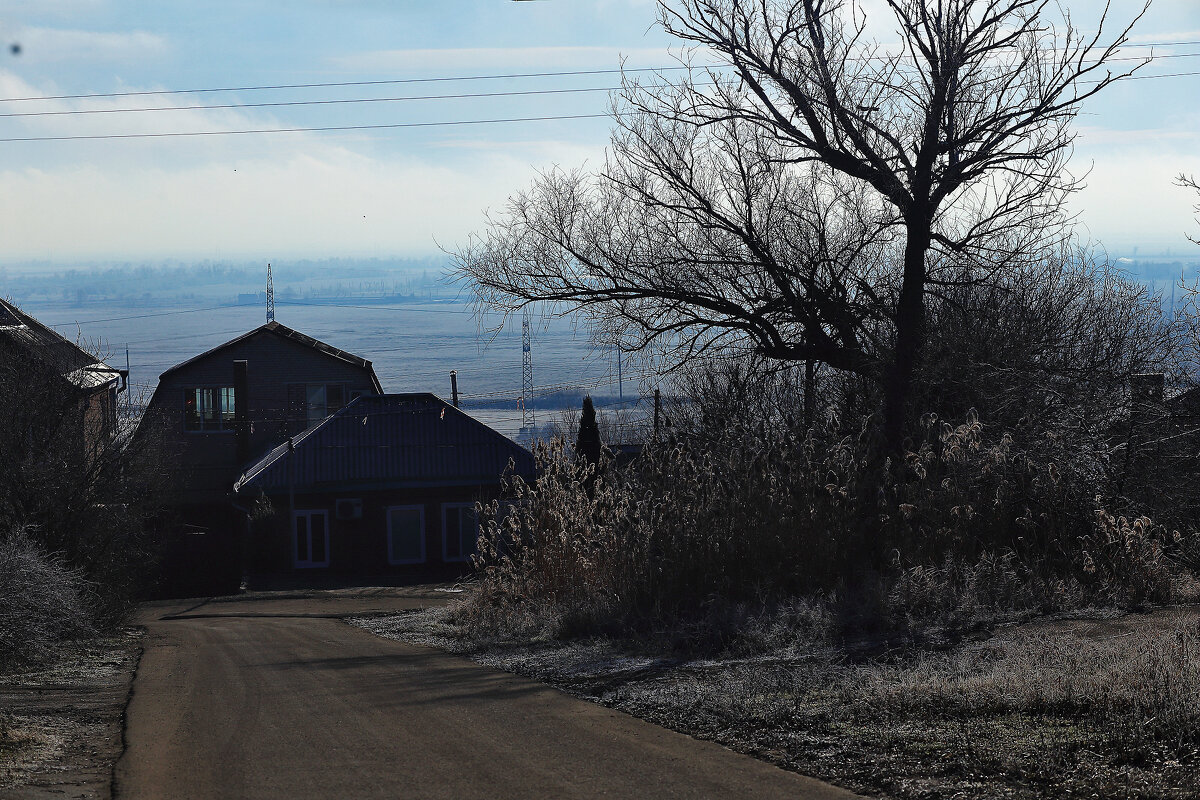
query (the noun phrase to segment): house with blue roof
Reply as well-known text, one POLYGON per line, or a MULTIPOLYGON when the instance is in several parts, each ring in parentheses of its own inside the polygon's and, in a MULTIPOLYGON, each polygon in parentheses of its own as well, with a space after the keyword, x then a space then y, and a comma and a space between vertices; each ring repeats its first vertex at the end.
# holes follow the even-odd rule
POLYGON ((250 536, 250 572, 257 574, 297 573, 351 575, 401 575, 468 570, 479 532, 474 504, 498 498, 505 473, 532 478, 536 467, 531 452, 431 393, 364 395, 274 448, 247 469, 233 487, 240 506, 254 510, 250 536))
POLYGON ((182 596, 236 591, 245 576, 246 514, 240 509, 232 487, 247 468, 278 446, 363 395, 379 394, 383 391, 370 361, 271 320, 261 326, 163 371, 139 425, 138 437, 148 437, 159 454, 171 500, 170 514, 165 524, 159 561, 163 594, 182 596))

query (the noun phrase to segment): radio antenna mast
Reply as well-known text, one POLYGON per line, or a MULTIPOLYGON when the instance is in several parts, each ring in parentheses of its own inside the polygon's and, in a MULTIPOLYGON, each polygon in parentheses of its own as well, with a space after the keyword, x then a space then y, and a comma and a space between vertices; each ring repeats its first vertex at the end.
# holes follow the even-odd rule
POLYGON ((269 262, 267 266, 266 289, 266 319, 268 323, 274 321, 275 317, 274 307, 273 284, 271 264, 269 262))
POLYGON ((535 416, 533 404, 533 376, 531 346, 531 311, 526 307, 523 315, 522 326, 522 432, 532 436, 535 423, 535 416))

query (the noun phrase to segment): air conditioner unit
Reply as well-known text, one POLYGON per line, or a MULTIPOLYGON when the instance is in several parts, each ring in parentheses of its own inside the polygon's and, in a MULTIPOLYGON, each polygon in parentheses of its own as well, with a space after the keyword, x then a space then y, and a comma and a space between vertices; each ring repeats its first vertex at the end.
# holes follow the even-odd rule
POLYGON ((337 519, 345 520, 362 518, 362 500, 357 498, 336 499, 335 510, 335 515, 337 519))

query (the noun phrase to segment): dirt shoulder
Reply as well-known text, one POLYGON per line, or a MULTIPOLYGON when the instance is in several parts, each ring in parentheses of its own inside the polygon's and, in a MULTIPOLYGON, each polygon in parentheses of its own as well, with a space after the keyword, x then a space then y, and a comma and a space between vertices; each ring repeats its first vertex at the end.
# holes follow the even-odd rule
POLYGON ((117 634, 93 640, 70 649, 50 668, 0 676, 0 774, 0 800, 71 797, 107 800, 110 796, 113 765, 123 750, 123 719, 132 681, 141 652, 142 631, 131 628, 117 634))
POLYGON ((453 609, 353 621, 381 635, 448 648, 488 665, 545 680, 573 694, 864 794, 898 798, 1017 798, 1068 797, 1200 798, 1200 756, 1195 745, 1196 714, 1200 704, 1200 607, 1186 607, 1134 614, 1098 613, 1076 618, 1043 619, 1000 628, 945 650, 911 650, 858 661, 834 646, 804 645, 741 657, 696 658, 648 643, 606 640, 528 643, 473 643, 454 627, 453 609))

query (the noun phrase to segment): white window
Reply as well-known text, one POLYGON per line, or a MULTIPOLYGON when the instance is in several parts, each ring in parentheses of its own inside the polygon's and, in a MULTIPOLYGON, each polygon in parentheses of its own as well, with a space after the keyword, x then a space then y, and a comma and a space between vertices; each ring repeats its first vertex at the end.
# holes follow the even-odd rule
POLYGON ((424 505, 390 506, 387 511, 388 547, 388 559, 390 564, 404 564, 423 563, 426 559, 425 540, 424 505))
POLYGON ((293 515, 294 565, 298 568, 327 567, 329 563, 329 533, 327 512, 323 510, 296 510, 293 515))
POLYGON ((466 561, 476 552, 480 526, 474 503, 447 503, 442 505, 443 513, 443 561, 466 561))

